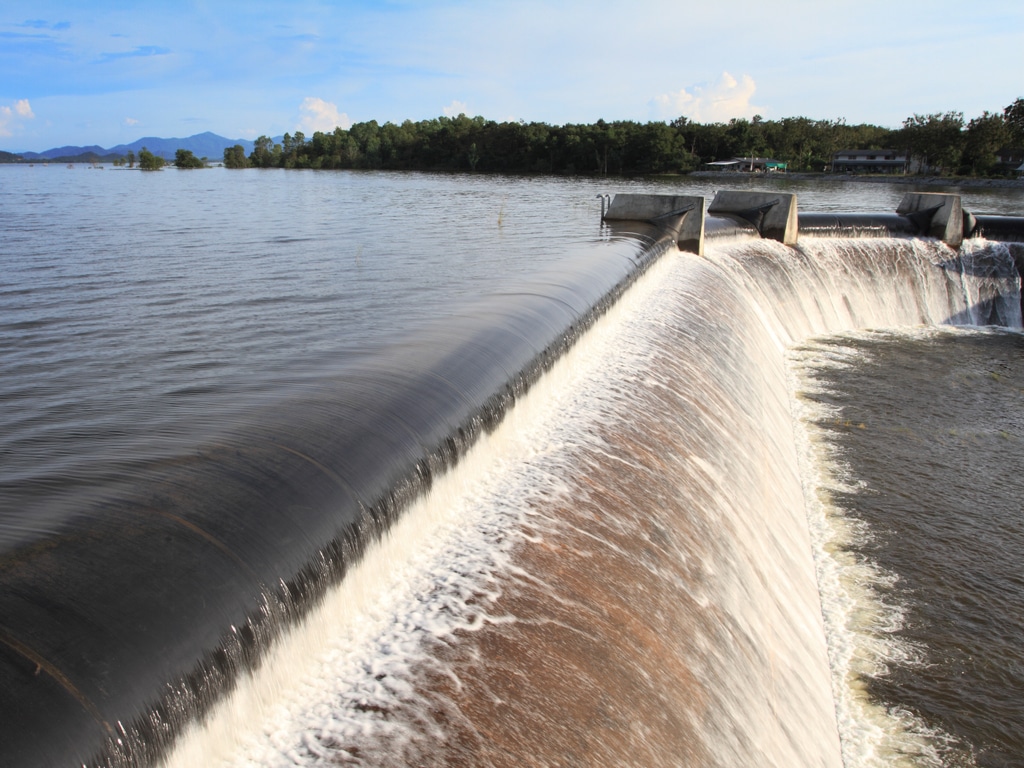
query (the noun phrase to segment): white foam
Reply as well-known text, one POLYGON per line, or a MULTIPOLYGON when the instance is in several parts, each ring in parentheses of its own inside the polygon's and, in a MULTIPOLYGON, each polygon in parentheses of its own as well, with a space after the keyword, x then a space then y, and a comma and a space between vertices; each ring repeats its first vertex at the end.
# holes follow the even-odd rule
MULTIPOLYGON (((855 348, 833 343, 819 345, 810 342, 789 355, 797 442, 804 484, 808 523, 813 545, 833 680, 833 690, 845 765, 849 768, 881 768, 891 766, 941 766, 934 735, 920 719, 905 711, 893 711, 872 701, 862 681, 866 676, 883 676, 891 664, 909 664, 919 655, 917 650, 892 635, 903 625, 904 607, 882 597, 897 577, 847 551, 852 544, 863 543, 870 534, 865 525, 845 516, 831 501, 837 495, 854 493, 861 488, 840 456, 826 440, 817 424, 840 423, 846 428, 858 428, 856 424, 841 422, 839 412, 806 396, 821 391, 810 372, 816 369, 854 367, 860 354, 855 348)), ((839 338, 868 338, 874 332, 849 332, 839 338)))
POLYGON ((278 641, 255 674, 243 678, 237 687, 205 720, 186 731, 165 763, 168 768, 199 765, 284 766, 311 764, 331 753, 336 760, 346 757, 341 745, 354 742, 398 754, 432 725, 428 716, 418 722, 404 722, 384 715, 417 695, 408 678, 418 663, 438 664, 428 650, 457 631, 517 620, 494 608, 501 594, 495 574, 500 571, 535 578, 517 571, 508 554, 518 543, 543 541, 543 521, 536 519, 532 499, 556 499, 566 493, 564 484, 553 470, 572 439, 573 426, 566 414, 584 414, 590 405, 575 383, 597 379, 619 340, 610 329, 621 315, 635 310, 657 286, 657 277, 646 276, 515 405, 498 428, 472 448, 453 471, 437 479, 428 495, 416 502, 308 616, 278 641))
MULTIPOLYGON (((723 611, 750 657, 732 668, 719 657, 712 662, 725 690, 713 693, 732 725, 705 723, 709 741, 738 756, 753 745, 776 758, 807 747, 830 751, 815 740, 836 723, 830 711, 820 720, 818 667, 807 661, 821 652, 826 706, 830 660, 836 713, 846 768, 888 765, 911 754, 919 765, 931 759, 926 733, 906 715, 870 706, 856 676, 914 652, 850 627, 883 628, 899 621, 899 607, 878 602, 873 588, 888 576, 868 564, 844 559, 838 545, 864 532, 830 513, 827 496, 845 483, 841 465, 802 426, 810 417, 802 400, 790 405, 782 357, 788 347, 815 334, 855 327, 867 316, 877 326, 941 322, 962 304, 930 265, 947 254, 938 246, 901 243, 910 253, 896 260, 914 288, 898 301, 878 287, 893 277, 885 242, 860 241, 858 253, 868 267, 848 264, 850 254, 832 243, 817 243, 811 255, 766 242, 710 249, 708 259, 673 254, 663 258, 516 405, 494 433, 486 436, 414 506, 300 625, 282 637, 260 669, 184 736, 166 765, 292 766, 356 759, 371 764, 414 751, 413 741, 443 738, 437 718, 418 704, 413 670, 424 664, 459 688, 458 673, 433 652, 459 631, 518 621, 502 609, 503 574, 544 587, 542 574, 526 573, 515 563, 515 547, 543 545, 566 521, 546 517, 543 509, 569 497, 569 477, 587 473, 598 457, 636 471, 637 459, 603 444, 597 424, 628 421, 632 390, 665 391, 699 417, 692 427, 708 437, 707 446, 679 450, 669 469, 708 503, 699 530, 734 534, 740 542, 719 560, 698 550, 674 552, 681 559, 695 557, 696 584, 677 584, 697 606, 723 611), (750 344, 752 359, 710 364, 679 348, 668 362, 658 333, 668 329, 676 338, 704 342, 701 311, 714 312, 718 301, 738 298, 755 333, 734 343, 750 344), (759 441, 749 469, 714 452, 737 455, 747 439, 759 441), (679 304, 701 300, 705 277, 723 294, 698 309, 679 304), (801 489, 791 437, 797 430, 806 484, 801 489), (732 409, 730 424, 713 415, 720 405, 732 409), (765 432, 756 437, 736 431, 750 424, 765 432), (772 498, 771 508, 755 509, 763 492, 772 498), (741 470, 744 478, 730 477, 723 466, 741 470), (360 749, 358 757, 344 752, 349 744, 360 749), (811 537, 802 527, 806 507, 811 537), (768 275, 756 260, 774 265, 768 275)), ((598 549, 617 551, 614 542, 579 527, 573 530, 598 549)), ((720 649, 706 636, 692 642, 710 660, 720 649)), ((610 515, 602 524, 625 531, 635 522, 610 515)), ((658 578, 679 579, 643 562, 658 578)), ((841 353, 831 363, 847 364, 841 353)))

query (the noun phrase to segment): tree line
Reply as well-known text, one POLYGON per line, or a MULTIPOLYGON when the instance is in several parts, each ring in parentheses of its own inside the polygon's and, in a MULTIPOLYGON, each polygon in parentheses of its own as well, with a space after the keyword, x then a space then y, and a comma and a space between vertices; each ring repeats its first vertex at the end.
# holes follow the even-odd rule
POLYGON ((757 156, 787 161, 790 171, 828 171, 834 154, 841 149, 894 149, 909 152, 922 170, 935 174, 983 176, 1001 172, 996 153, 1006 147, 1024 147, 1024 99, 1018 99, 1001 112, 990 112, 966 122, 961 112, 912 115, 897 130, 868 124, 849 125, 845 120, 816 120, 800 116, 775 120, 735 118, 727 123, 697 123, 681 117, 669 123, 621 121, 554 126, 537 122, 499 122, 464 115, 398 123, 370 121, 327 132, 285 134, 280 143, 261 135, 248 156, 240 144, 224 150, 226 167, 464 171, 582 175, 639 175, 688 173, 715 159, 757 156))
MULTIPOLYGON (((149 151, 146 147, 142 147, 137 158, 133 150, 129 150, 125 156, 115 161, 113 165, 126 165, 130 168, 134 168, 137 161, 140 170, 160 170, 166 163, 164 158, 149 151)), ((191 150, 183 149, 177 149, 173 164, 178 168, 202 168, 207 166, 206 158, 197 158, 191 150)))

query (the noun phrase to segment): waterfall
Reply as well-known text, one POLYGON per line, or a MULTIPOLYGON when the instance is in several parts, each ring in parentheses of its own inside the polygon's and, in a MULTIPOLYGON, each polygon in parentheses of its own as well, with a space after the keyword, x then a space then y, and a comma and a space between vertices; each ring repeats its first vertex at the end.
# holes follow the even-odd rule
POLYGON ((715 246, 705 257, 667 254, 519 400, 507 419, 419 501, 305 621, 282 638, 253 676, 183 739, 168 765, 194 764, 198 755, 238 764, 469 765, 569 764, 694 765, 868 765, 882 736, 848 691, 855 674, 842 612, 854 609, 836 584, 820 510, 814 504, 806 440, 794 418, 788 349, 815 335, 852 329, 963 322, 994 315, 1019 324, 1019 280, 1000 246, 974 241, 958 253, 939 243, 915 240, 805 240, 796 250, 765 241, 715 246))

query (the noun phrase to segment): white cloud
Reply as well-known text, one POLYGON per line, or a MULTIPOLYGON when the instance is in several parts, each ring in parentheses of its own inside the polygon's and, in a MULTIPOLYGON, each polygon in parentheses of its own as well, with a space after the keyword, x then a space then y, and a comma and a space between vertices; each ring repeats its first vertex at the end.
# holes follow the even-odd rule
POLYGON ((35 116, 27 99, 23 99, 14 103, 14 106, 0 106, 0 136, 9 137, 13 135, 14 129, 20 121, 34 119, 35 116))
POLYGON ((727 72, 723 72, 719 80, 709 86, 697 85, 674 93, 659 95, 653 100, 653 104, 660 117, 669 118, 682 115, 698 122, 725 122, 733 118, 749 118, 756 114, 764 112, 766 108, 752 105, 750 101, 756 89, 755 81, 748 75, 744 75, 738 80, 727 72))
POLYGON ((306 97, 300 106, 301 117, 297 128, 308 135, 318 131, 326 133, 331 132, 337 127, 347 130, 351 126, 352 122, 346 113, 339 113, 336 105, 319 98, 306 97))
POLYGON ((461 114, 465 114, 468 115, 468 108, 465 103, 457 100, 453 100, 450 105, 446 106, 442 110, 443 115, 447 117, 456 117, 461 114))
POLYGON ((138 125, 140 120, 128 117, 124 119, 124 124, 128 126, 133 126, 138 125))

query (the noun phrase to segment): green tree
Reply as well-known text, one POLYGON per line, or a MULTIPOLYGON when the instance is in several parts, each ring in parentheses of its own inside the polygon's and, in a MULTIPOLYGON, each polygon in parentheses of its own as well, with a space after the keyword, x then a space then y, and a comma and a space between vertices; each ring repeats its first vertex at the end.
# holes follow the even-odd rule
POLYGON ((191 150, 180 148, 176 150, 174 165, 180 169, 185 169, 202 168, 206 166, 202 159, 196 157, 191 150))
MULTIPOLYGON (((324 160, 331 158, 334 153, 334 134, 317 131, 313 135, 308 150, 308 154, 311 159, 311 166, 324 167, 324 160)), ((327 167, 330 167, 329 162, 327 167)))
POLYGON ((288 168, 295 168, 308 167, 309 163, 309 159, 308 148, 305 143, 305 137, 302 131, 297 131, 293 136, 288 133, 284 133, 283 140, 281 163, 282 166, 288 168))
POLYGON ((249 160, 246 156, 242 145, 237 144, 224 149, 223 161, 225 168, 239 169, 249 167, 249 160))
POLYGON ((1013 103, 1005 108, 1003 116, 1009 131, 1009 139, 1015 146, 1024 147, 1024 98, 1017 98, 1013 103))
MULTIPOLYGON (((999 116, 987 114, 970 122, 965 131, 962 113, 950 112, 909 117, 900 130, 866 124, 848 125, 845 120, 813 120, 802 116, 771 121, 758 116, 721 123, 700 124, 681 117, 671 123, 622 121, 558 126, 520 121, 495 122, 462 114, 419 121, 355 123, 347 130, 337 126, 331 133, 315 132, 309 140, 300 132, 285 135, 280 145, 261 135, 248 161, 257 167, 477 171, 481 172, 630 175, 687 172, 711 160, 764 155, 789 163, 790 169, 821 172, 831 165, 834 153, 842 149, 911 149, 919 166, 935 171, 984 173, 992 144, 998 135, 999 116)), ((1024 99, 1004 110, 1024 123, 1024 99)), ((225 158, 228 167, 244 167, 243 160, 225 158)))
POLYGON ((271 139, 265 135, 261 135, 255 142, 253 151, 249 157, 252 166, 261 168, 270 167, 274 164, 273 143, 271 139))
POLYGON ((367 122, 353 124, 349 130, 349 135, 355 140, 357 156, 354 167, 363 168, 380 168, 380 141, 379 137, 380 125, 374 120, 367 122))
POLYGON ((951 111, 946 113, 937 113, 925 115, 916 114, 906 119, 900 134, 912 156, 919 161, 919 167, 922 172, 940 172, 953 170, 958 167, 963 148, 962 130, 964 122, 962 113, 951 111))
POLYGON ((131 150, 129 150, 126 155, 126 160, 128 164, 129 168, 134 168, 136 160, 135 153, 131 150))
POLYGON ((147 171, 152 171, 159 170, 164 166, 165 162, 164 158, 149 152, 147 148, 143 147, 140 151, 139 156, 139 163, 140 169, 147 171))
POLYGON ((968 124, 964 137, 964 149, 962 157, 962 172, 974 175, 983 175, 992 171, 996 164, 996 152, 1010 141, 1011 133, 1003 115, 986 111, 982 116, 971 120, 968 124))

